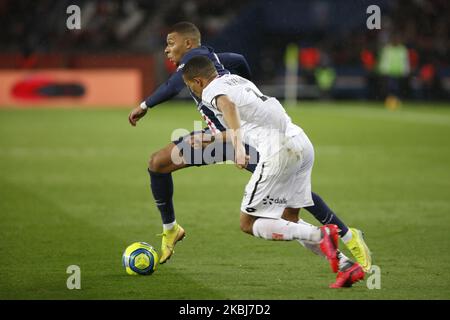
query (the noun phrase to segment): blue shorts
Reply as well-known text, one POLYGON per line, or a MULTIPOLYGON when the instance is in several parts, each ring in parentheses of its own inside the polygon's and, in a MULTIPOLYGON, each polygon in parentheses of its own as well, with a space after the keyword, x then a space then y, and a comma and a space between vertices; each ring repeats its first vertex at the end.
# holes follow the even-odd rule
MULTIPOLYGON (((194 131, 187 135, 179 138, 173 142, 178 148, 187 166, 201 166, 223 162, 229 160, 234 161, 234 149, 232 143, 220 141, 213 142, 205 148, 193 148, 188 141, 186 141, 189 136, 200 133, 210 134, 210 130, 207 128, 200 131, 194 131)), ((245 148, 247 153, 250 157, 249 163, 245 169, 253 173, 259 160, 259 155, 256 149, 245 143, 245 148)))

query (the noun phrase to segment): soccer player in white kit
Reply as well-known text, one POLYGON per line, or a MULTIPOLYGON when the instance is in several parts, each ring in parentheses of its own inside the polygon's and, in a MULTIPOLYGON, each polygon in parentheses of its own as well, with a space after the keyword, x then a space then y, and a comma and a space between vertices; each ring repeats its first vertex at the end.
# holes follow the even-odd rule
POLYGON ((260 155, 259 162, 246 187, 241 204, 240 226, 241 230, 254 236, 269 240, 298 240, 307 247, 327 258, 334 273, 339 271, 335 287, 348 286, 364 277, 364 273, 358 264, 351 262, 344 272, 341 268, 341 259, 348 263, 349 259, 338 251, 338 227, 334 225, 326 225, 319 228, 304 222, 295 223, 282 219, 284 208, 301 208, 313 205, 311 194, 311 174, 314 161, 314 150, 311 142, 302 129, 293 123, 278 100, 272 97, 264 96, 252 82, 237 75, 228 74, 220 76, 209 59, 199 56, 189 60, 183 67, 183 78, 186 84, 218 118, 222 118, 227 126, 227 131, 217 134, 213 139, 225 138, 232 141, 235 152, 235 163, 240 168, 245 168, 249 159, 245 152, 244 143, 254 146, 260 155))

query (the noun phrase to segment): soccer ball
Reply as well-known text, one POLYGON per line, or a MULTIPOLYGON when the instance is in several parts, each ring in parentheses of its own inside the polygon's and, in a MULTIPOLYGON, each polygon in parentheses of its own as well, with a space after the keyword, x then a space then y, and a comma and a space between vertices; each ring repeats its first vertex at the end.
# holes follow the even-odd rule
POLYGON ((122 260, 123 265, 125 268, 127 273, 131 275, 150 275, 155 271, 159 261, 159 257, 156 251, 150 244, 143 242, 135 242, 126 248, 125 252, 123 253, 122 260))

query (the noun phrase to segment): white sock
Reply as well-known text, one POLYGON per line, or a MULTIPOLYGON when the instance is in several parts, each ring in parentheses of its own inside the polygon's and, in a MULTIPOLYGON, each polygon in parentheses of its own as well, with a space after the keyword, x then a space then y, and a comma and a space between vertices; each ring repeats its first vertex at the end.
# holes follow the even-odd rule
MULTIPOLYGON (((314 254, 325 257, 325 256, 322 251, 321 251, 319 242, 316 242, 304 240, 298 240, 299 243, 307 249, 313 252, 314 254)), ((297 223, 302 225, 314 227, 314 226, 306 222, 301 219, 299 219, 297 223)))
POLYGON ((285 240, 287 241, 296 239, 297 240, 304 240, 309 241, 318 242, 322 239, 322 234, 320 229, 311 225, 307 225, 294 223, 280 218, 281 219, 258 218, 253 225, 253 235, 257 237, 263 238, 269 240, 285 240))
POLYGON ((339 251, 338 255, 339 263, 339 270, 342 271, 350 267, 355 263, 341 252, 339 251))
POLYGON ((175 220, 171 223, 167 224, 163 224, 163 230, 166 231, 166 230, 170 230, 175 226, 176 222, 176 220, 175 220))
POLYGON ((325 257, 325 256, 321 249, 320 248, 320 244, 319 242, 315 242, 303 240, 298 240, 299 243, 307 249, 314 253, 314 254, 325 257))
POLYGON ((350 229, 349 229, 345 235, 341 237, 341 239, 344 243, 348 243, 352 238, 352 233, 350 229))

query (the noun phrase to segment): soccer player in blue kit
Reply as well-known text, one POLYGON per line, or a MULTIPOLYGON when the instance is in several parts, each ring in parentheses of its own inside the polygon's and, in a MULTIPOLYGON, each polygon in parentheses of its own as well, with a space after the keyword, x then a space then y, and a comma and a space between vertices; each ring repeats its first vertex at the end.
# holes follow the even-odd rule
MULTIPOLYGON (((175 244, 184 237, 186 231, 176 222, 173 202, 173 183, 171 173, 182 168, 206 165, 212 163, 202 158, 198 161, 196 155, 202 154, 202 148, 194 147, 193 142, 197 139, 202 140, 204 136, 208 136, 227 130, 224 122, 202 103, 201 98, 190 92, 196 103, 197 107, 208 127, 201 132, 193 132, 170 143, 165 147, 151 155, 148 167, 150 178, 151 190, 162 219, 163 227, 160 264, 165 262, 172 256, 175 244), (174 161, 174 155, 179 157, 180 161, 174 161)), ((178 67, 167 81, 158 87, 155 92, 130 113, 128 119, 131 125, 135 126, 140 119, 145 116, 149 109, 174 97, 185 87, 182 75, 182 67, 194 56, 204 56, 212 61, 219 75, 230 74, 237 74, 250 80, 251 74, 248 64, 243 56, 235 53, 215 53, 212 48, 202 45, 200 32, 194 24, 187 22, 179 22, 170 29, 167 36, 167 46, 164 51, 168 59, 178 67)), ((320 196, 312 192, 312 199, 314 204, 304 208, 309 212, 322 224, 333 224, 338 226, 341 239, 364 270, 368 272, 371 266, 371 255, 360 230, 348 227, 327 205, 320 196)), ((229 148, 233 149, 232 144, 220 141, 212 150, 213 163, 223 162, 227 160, 234 160, 233 155, 230 159, 226 158, 235 153, 225 151, 229 148)), ((249 162, 245 169, 251 172, 255 170, 258 159, 258 153, 251 146, 245 145, 247 153, 251 155, 249 162)), ((298 208, 285 208, 283 218, 289 221, 296 222, 300 221, 298 208)))

